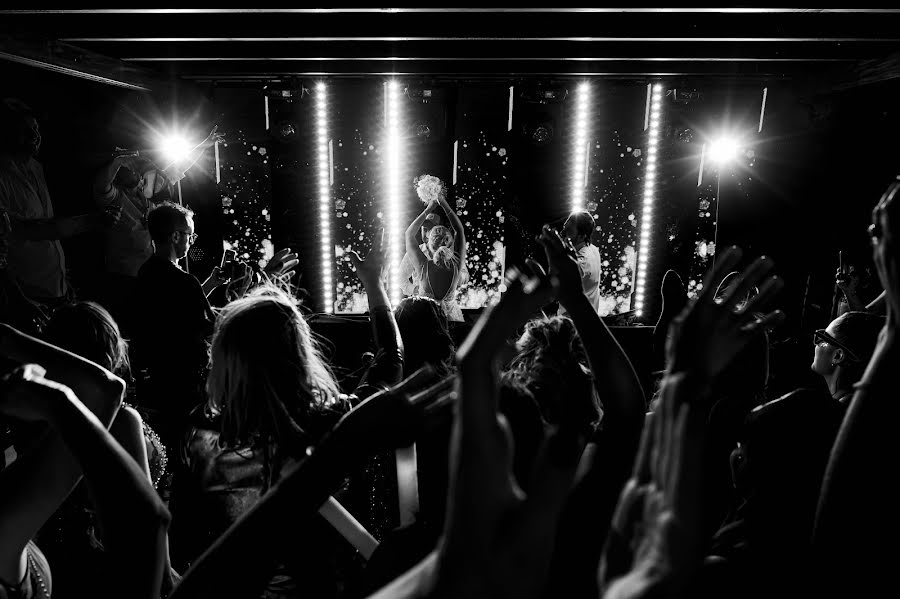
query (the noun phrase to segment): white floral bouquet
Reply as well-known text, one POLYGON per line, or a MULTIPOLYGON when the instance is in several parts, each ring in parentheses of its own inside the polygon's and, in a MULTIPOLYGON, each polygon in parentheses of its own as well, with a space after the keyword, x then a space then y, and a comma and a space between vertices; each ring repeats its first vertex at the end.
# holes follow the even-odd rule
POLYGON ((437 202, 442 199, 446 199, 447 188, 445 183, 437 177, 432 175, 424 174, 414 179, 414 185, 418 196, 426 205, 432 202, 437 202))

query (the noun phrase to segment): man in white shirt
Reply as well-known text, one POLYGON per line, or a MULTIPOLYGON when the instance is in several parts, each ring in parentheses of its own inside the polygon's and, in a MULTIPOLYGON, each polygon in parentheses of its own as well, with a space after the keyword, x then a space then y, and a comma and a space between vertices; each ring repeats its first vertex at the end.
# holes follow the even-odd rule
POLYGON ((71 217, 55 217, 42 167, 35 159, 40 149, 41 137, 38 123, 31 109, 19 100, 5 98, 0 105, 0 210, 7 211, 10 222, 10 232, 8 242, 8 269, 12 279, 29 300, 47 306, 54 307, 64 302, 69 293, 65 275, 65 256, 59 241, 85 232, 100 230, 119 221, 120 211, 116 206, 90 214, 71 217))
MULTIPOLYGON (((583 290, 594 309, 599 312, 600 302, 601 256, 598 248, 591 243, 591 237, 595 228, 595 223, 591 214, 586 211, 577 211, 570 214, 563 227, 562 236, 570 241, 576 250, 576 255, 582 277, 583 290)), ((559 314, 565 314, 564 308, 560 305, 559 314)))

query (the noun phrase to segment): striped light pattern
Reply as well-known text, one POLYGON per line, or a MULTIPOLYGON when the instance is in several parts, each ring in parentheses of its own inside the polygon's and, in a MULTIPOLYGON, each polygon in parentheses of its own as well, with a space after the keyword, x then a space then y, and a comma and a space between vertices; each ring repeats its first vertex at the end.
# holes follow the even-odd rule
POLYGON ((650 114, 647 136, 647 154, 646 161, 645 182, 640 223, 640 233, 637 252, 636 286, 634 307, 637 317, 642 316, 645 302, 647 272, 651 253, 651 232, 653 224, 653 212, 657 174, 658 145, 662 105, 663 88, 661 84, 655 84, 647 91, 650 95, 650 114))
POLYGON ((319 189, 319 212, 320 224, 319 229, 321 254, 322 298, 324 313, 334 313, 334 291, 333 282, 334 248, 331 235, 331 181, 327 110, 327 88, 324 82, 316 84, 315 93, 316 148, 317 154, 319 189))
POLYGON ((589 118, 589 112, 591 89, 587 82, 582 82, 577 88, 576 115, 574 136, 572 184, 571 197, 571 211, 578 211, 584 209, 585 190, 587 182, 587 170, 589 153, 588 148, 588 139, 590 123, 589 118))
POLYGON ((387 157, 386 161, 387 199, 387 229, 386 233, 388 246, 387 262, 390 266, 389 273, 389 296, 392 304, 396 305, 401 298, 400 264, 405 244, 401 218, 401 144, 400 135, 401 127, 400 106, 402 95, 401 87, 396 80, 385 82, 385 126, 387 157))

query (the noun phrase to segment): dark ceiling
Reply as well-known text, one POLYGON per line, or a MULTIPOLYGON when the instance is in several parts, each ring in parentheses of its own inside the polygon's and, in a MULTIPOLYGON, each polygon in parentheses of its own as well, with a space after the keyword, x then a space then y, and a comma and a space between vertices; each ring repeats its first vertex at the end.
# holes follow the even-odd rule
POLYGON ((900 76, 900 10, 890 9, 393 9, 96 9, 0 11, 0 58, 133 88, 151 88, 177 80, 250 82, 290 77, 394 75, 454 79, 603 76, 624 78, 713 76, 747 79, 798 79, 834 87, 845 87, 900 76))

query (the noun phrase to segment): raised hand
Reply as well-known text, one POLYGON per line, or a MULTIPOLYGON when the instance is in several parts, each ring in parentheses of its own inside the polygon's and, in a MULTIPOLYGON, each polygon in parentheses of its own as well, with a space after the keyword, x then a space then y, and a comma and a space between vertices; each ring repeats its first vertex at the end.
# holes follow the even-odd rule
POLYGON ((364 260, 354 251, 350 251, 348 255, 359 279, 368 288, 382 281, 383 277, 386 259, 386 251, 384 247, 384 229, 380 227, 376 233, 372 247, 364 260))
POLYGON ((688 579, 700 561, 701 545, 699 500, 701 491, 703 424, 696 415, 691 414, 688 403, 678 397, 684 393, 683 384, 684 375, 675 375, 664 387, 659 411, 646 419, 641 446, 632 476, 624 488, 612 522, 612 530, 599 573, 599 584, 606 598, 644 597, 650 591, 664 587, 671 596, 678 596, 678 590, 688 579))
POLYGON ((580 267, 575 256, 575 251, 570 241, 563 239, 557 231, 548 225, 544 225, 541 235, 537 239, 543 247, 549 264, 550 272, 559 282, 559 290, 558 294, 560 302, 564 305, 575 299, 583 297, 584 292, 580 267))
MULTIPOLYGON (((435 583, 439 594, 462 596, 534 597, 542 593, 554 541, 558 516, 573 481, 576 467, 586 439, 576 428, 562 426, 551 433, 536 461, 530 481, 532 491, 526 496, 516 483, 511 470, 513 450, 505 421, 498 417, 497 370, 496 359, 505 342, 530 315, 553 297, 554 281, 546 277, 531 277, 513 271, 506 292, 499 303, 485 313, 459 351, 460 380, 457 416, 451 449, 451 486, 444 540, 438 555, 435 583)), ((561 409, 579 415, 582 406, 574 399, 561 409)), ((571 415, 561 421, 575 421, 579 417, 571 415)))
POLYGON ((213 145, 218 142, 223 142, 225 137, 224 134, 218 131, 218 125, 215 125, 212 129, 207 137, 204 141, 204 144, 209 145, 213 145))
POLYGON ((557 284, 553 278, 545 276, 542 271, 534 276, 528 276, 513 268, 507 271, 507 289, 497 305, 487 310, 485 315, 477 323, 458 351, 458 359, 461 363, 468 360, 493 359, 520 325, 547 303, 553 299, 557 284))
POLYGON ((298 255, 289 248, 283 248, 274 254, 267 264, 263 271, 266 276, 270 278, 281 277, 289 277, 293 275, 294 269, 299 263, 298 255))
POLYGON ((753 334, 783 321, 785 315, 779 310, 757 317, 772 298, 784 285, 779 277, 768 278, 761 284, 760 291, 741 307, 738 303, 748 291, 761 282, 773 267, 772 261, 764 257, 757 259, 742 274, 739 283, 733 286, 722 300, 715 299, 715 292, 724 277, 739 261, 742 254, 738 248, 732 247, 718 259, 714 268, 705 277, 701 291, 696 301, 686 307, 672 323, 671 334, 667 343, 667 359, 669 372, 691 372, 709 380, 718 375, 751 340, 753 334))

